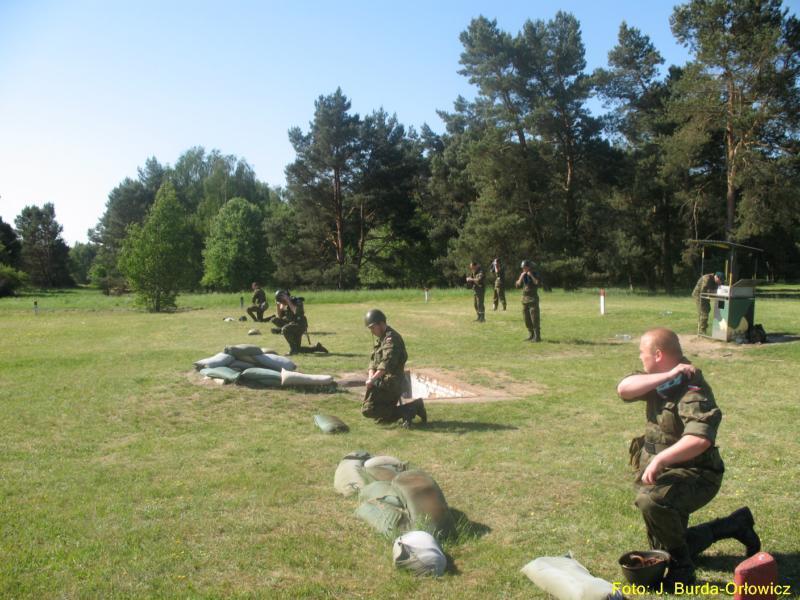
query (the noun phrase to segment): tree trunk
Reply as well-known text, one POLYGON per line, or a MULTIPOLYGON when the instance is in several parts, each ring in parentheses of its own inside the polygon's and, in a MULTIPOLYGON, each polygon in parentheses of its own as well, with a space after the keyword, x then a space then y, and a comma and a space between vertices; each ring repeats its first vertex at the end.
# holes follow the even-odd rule
POLYGON ((343 289, 343 269, 345 260, 344 243, 344 226, 343 205, 341 189, 341 173, 339 169, 335 167, 334 172, 334 215, 336 231, 335 244, 336 258, 338 265, 338 289, 343 289))
POLYGON ((726 241, 732 241, 733 235, 735 212, 735 204, 736 194, 735 185, 736 167, 735 163, 736 157, 736 149, 734 127, 735 105, 735 89, 732 77, 729 73, 726 74, 728 95, 725 133, 726 155, 726 182, 727 186, 726 195, 726 241))

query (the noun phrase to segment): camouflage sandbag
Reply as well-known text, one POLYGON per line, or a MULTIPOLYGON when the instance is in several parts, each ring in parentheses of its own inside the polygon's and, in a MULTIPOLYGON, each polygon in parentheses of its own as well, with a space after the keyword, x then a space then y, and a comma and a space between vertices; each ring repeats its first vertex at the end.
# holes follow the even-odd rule
POLYGON ((409 518, 408 513, 401 498, 397 495, 397 491, 390 482, 382 481, 376 481, 363 488, 359 494, 360 505, 355 512, 356 516, 365 521, 380 533, 388 537, 395 536, 397 532, 407 530, 409 525, 409 518))
POLYGON ((239 371, 224 366, 221 367, 201 369, 200 373, 205 376, 210 378, 223 380, 227 383, 235 383, 241 374, 239 371))
POLYGON ((222 352, 221 352, 213 356, 199 360, 193 363, 196 369, 198 370, 206 368, 212 368, 228 366, 235 360, 233 356, 222 352))
POLYGON ((363 465, 371 456, 368 452, 362 451, 356 451, 347 455, 342 459, 337 467, 334 478, 334 489, 345 497, 351 496, 356 494, 369 483, 365 473, 363 465))
POLYGON ((342 420, 335 416, 318 414, 314 416, 314 420, 317 427, 325 433, 331 434, 338 433, 348 432, 349 428, 342 420))
POLYGON ((286 357, 273 354, 258 354, 250 357, 251 360, 262 367, 280 372, 283 368, 290 371, 296 370, 297 366, 293 361, 286 357))
POLYGON ((238 360, 243 360, 244 357, 258 355, 262 354, 262 350, 259 346, 247 344, 237 344, 239 345, 225 346, 224 352, 231 355, 238 360))
POLYGON ((419 470, 409 470, 398 474, 392 481, 392 485, 401 499, 408 512, 410 529, 427 531, 433 535, 445 535, 451 532, 453 528, 453 518, 443 494, 437 483, 426 472, 419 470))
POLYGON ((284 368, 281 372, 282 381, 282 385, 293 387, 309 387, 330 386, 334 385, 334 380, 331 375, 313 374, 306 374, 293 371, 289 371, 284 368))
POLYGON ((261 368, 253 367, 242 371, 238 381, 239 384, 245 383, 252 385, 271 387, 280 387, 281 383, 280 373, 272 370, 261 368))
POLYGON ((408 463, 401 461, 395 457, 383 455, 371 458, 364 463, 364 467, 369 478, 373 481, 391 481, 399 473, 408 469, 408 463))

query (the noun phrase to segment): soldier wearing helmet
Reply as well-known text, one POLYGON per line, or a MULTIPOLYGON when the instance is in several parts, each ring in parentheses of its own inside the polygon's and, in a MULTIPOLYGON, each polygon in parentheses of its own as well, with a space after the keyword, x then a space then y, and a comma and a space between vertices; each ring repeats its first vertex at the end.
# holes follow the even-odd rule
POLYGON ((253 291, 252 304, 246 311, 249 316, 256 322, 264 322, 264 313, 269 305, 264 291, 258 282, 253 282, 251 287, 253 291))
POLYGON ((521 264, 522 271, 515 285, 522 288, 522 298, 524 322, 529 333, 529 337, 525 341, 541 342, 540 323, 540 316, 538 288, 541 284, 541 277, 536 268, 535 264, 529 260, 523 260, 521 264))
POLYGON ((301 353, 309 353, 318 352, 327 353, 327 349, 318 343, 314 346, 302 347, 302 336, 307 332, 308 324, 304 309, 304 298, 292 296, 288 290, 276 290, 275 295, 277 315, 271 319, 274 326, 272 333, 283 335, 290 347, 290 355, 301 353))
POLYGON ((376 338, 365 383, 366 391, 361 410, 363 416, 374 419, 378 422, 391 423, 402 419, 403 427, 409 427, 415 417, 419 416, 423 424, 427 422, 427 413, 422 399, 418 399, 406 404, 400 403, 405 382, 405 364, 407 360, 407 353, 403 339, 398 332, 387 325, 385 313, 378 309, 371 309, 365 315, 364 324, 376 338))

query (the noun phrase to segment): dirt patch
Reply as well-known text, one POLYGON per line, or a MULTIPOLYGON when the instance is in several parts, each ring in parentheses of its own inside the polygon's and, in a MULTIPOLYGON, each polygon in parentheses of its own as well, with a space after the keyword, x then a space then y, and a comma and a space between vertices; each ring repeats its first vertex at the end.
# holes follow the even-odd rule
MULTIPOLYGON (((518 399, 526 396, 546 393, 546 386, 532 382, 521 383, 513 380, 507 373, 484 371, 476 373, 480 379, 486 379, 491 384, 468 383, 463 373, 427 368, 409 370, 410 375, 425 386, 432 395, 422 396, 427 404, 458 404, 492 402, 518 399)), ((360 398, 364 393, 364 384, 365 374, 361 372, 345 373, 337 382, 340 388, 347 389, 360 398)), ((420 394, 412 394, 416 397, 420 394)))

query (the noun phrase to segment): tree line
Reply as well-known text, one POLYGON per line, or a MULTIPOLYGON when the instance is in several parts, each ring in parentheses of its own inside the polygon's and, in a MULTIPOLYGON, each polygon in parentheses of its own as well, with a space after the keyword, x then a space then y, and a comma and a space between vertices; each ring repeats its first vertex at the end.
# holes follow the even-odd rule
POLYGON ((259 181, 244 159, 195 146, 170 166, 149 157, 135 179, 126 179, 111 191, 104 213, 86 243, 65 248, 51 205, 25 208, 12 229, 0 222, 0 281, 13 272, 40 286, 91 282, 108 292, 129 288, 155 290, 146 302, 156 310, 172 305, 182 289, 242 290, 253 280, 287 286, 336 288, 446 285, 460 282, 470 259, 537 260, 550 285, 571 288, 587 284, 645 286, 650 289, 686 287, 697 277, 697 250, 688 239, 726 239, 765 249, 766 274, 774 280, 800 277, 800 162, 798 158, 800 23, 778 0, 692 0, 674 8, 670 22, 673 35, 692 52, 689 63, 664 69, 664 59, 647 35, 623 22, 605 67, 588 72, 579 21, 570 13, 558 12, 551 20, 527 20, 517 33, 506 32, 488 17, 475 17, 461 34, 460 72, 475 86, 475 99, 456 98, 451 110, 439 112, 445 132, 406 127, 381 108, 363 116, 352 112, 350 101, 340 89, 317 98, 309 128, 294 127, 288 132, 296 157, 286 168, 286 188, 273 188, 259 181), (588 109, 599 101, 604 112, 588 109))

